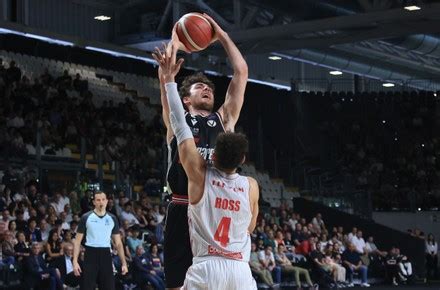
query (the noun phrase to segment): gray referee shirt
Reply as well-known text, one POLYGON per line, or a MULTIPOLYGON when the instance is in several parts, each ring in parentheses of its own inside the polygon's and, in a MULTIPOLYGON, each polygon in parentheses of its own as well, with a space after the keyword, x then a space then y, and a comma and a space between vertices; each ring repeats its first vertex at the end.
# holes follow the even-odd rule
POLYGON ((103 216, 98 216, 93 210, 86 213, 82 216, 78 226, 77 232, 83 234, 85 238, 85 245, 89 247, 100 248, 111 248, 111 236, 115 234, 119 234, 119 224, 117 218, 112 214, 108 212, 103 216))

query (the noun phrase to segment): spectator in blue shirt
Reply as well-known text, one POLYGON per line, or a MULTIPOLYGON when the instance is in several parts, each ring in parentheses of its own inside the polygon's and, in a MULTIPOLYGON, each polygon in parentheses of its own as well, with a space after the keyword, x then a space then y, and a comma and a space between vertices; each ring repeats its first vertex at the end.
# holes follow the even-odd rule
POLYGON ((368 267, 362 264, 362 261, 360 255, 356 250, 356 248, 353 243, 349 243, 348 248, 343 252, 342 257, 342 261, 347 270, 346 274, 348 278, 349 283, 349 287, 353 287, 353 273, 358 271, 361 275, 361 287, 371 287, 367 282, 367 277, 368 267))
POLYGON ((145 254, 145 249, 141 246, 136 247, 136 253, 133 259, 133 277, 138 285, 145 285, 148 281, 152 284, 155 289, 160 290, 165 290, 165 285, 163 280, 154 269, 151 260, 149 256, 145 254))

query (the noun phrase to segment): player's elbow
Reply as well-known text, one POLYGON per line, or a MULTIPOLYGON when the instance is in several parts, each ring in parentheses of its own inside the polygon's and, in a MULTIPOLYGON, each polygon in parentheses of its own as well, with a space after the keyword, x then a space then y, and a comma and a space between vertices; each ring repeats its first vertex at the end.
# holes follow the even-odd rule
POLYGON ((248 67, 246 62, 244 61, 238 65, 237 66, 234 70, 234 74, 238 76, 243 78, 247 78, 248 76, 248 67))

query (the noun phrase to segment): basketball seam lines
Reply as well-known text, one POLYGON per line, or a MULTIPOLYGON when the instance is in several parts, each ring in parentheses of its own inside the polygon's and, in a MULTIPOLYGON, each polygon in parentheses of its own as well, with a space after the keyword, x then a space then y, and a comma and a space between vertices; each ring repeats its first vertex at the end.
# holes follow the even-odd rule
MULTIPOLYGON (((186 29, 185 25, 186 17, 185 17, 183 22, 181 26, 183 32, 187 40, 189 41, 192 46, 198 50, 202 50, 203 48, 197 45, 192 39, 186 29)), ((193 15, 199 17, 204 19, 204 18, 197 15, 193 15)), ((207 21, 206 19, 205 21, 207 21)))

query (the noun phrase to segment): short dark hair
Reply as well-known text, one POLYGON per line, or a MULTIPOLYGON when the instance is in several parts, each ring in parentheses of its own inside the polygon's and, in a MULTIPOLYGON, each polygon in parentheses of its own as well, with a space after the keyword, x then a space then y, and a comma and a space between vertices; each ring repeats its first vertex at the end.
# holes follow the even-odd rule
POLYGON ((96 195, 99 194, 104 194, 107 198, 107 194, 103 191, 94 191, 93 190, 91 199, 92 201, 94 200, 96 195))
POLYGON ((192 85, 196 83, 203 83, 207 85, 211 88, 214 93, 215 89, 215 86, 213 82, 205 75, 203 73, 199 72, 200 73, 193 74, 186 77, 185 77, 179 90, 179 93, 181 98, 190 96, 190 90, 192 85))
POLYGON ((248 150, 249 144, 247 138, 244 134, 240 133, 225 132, 219 134, 216 140, 215 153, 215 164, 222 169, 226 169, 231 170, 236 168, 239 166, 248 150))

